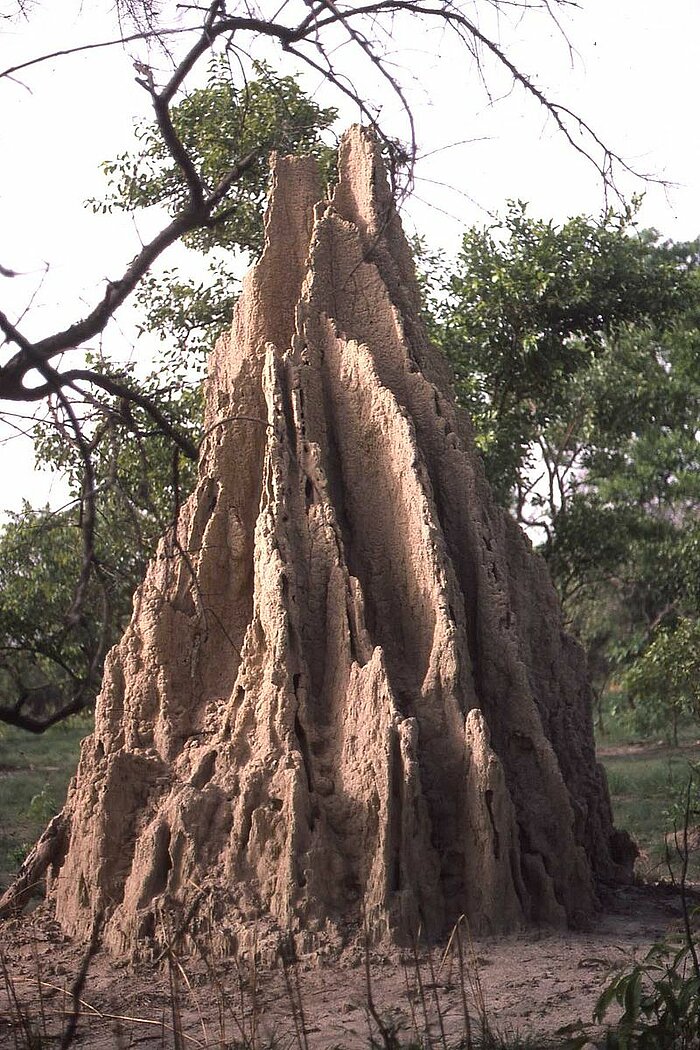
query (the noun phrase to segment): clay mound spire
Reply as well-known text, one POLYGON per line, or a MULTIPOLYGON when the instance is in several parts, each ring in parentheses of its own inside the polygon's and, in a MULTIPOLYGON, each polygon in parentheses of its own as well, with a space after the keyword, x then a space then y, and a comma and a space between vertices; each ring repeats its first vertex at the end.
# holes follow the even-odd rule
POLYGON ((595 759, 584 655, 566 633, 544 564, 509 517, 493 503, 469 430, 453 404, 446 364, 426 339, 411 256, 392 203, 376 145, 368 132, 355 127, 344 137, 339 156, 339 185, 323 203, 316 165, 308 159, 275 159, 263 257, 246 278, 230 335, 221 338, 212 356, 200 480, 136 593, 133 620, 107 662, 94 733, 86 742, 64 811, 26 863, 25 878, 47 862, 57 919, 68 932, 85 938, 100 914, 106 942, 115 952, 135 952, 160 938, 163 912, 195 933, 205 918, 222 950, 291 929, 305 933, 305 943, 348 936, 365 920, 378 935, 441 934, 464 912, 474 930, 496 932, 528 922, 578 924, 595 910, 597 885, 629 877, 629 839, 614 830, 604 776, 595 759))

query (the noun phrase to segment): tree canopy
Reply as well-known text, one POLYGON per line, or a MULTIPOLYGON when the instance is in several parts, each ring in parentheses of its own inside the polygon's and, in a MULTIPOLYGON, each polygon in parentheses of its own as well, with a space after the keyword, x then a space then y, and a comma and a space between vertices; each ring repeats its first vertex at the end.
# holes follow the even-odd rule
POLYGON ((612 685, 625 693, 642 727, 676 725, 678 711, 695 711, 698 703, 688 683, 700 670, 700 653, 689 644, 700 618, 698 560, 700 493, 700 337, 698 330, 700 299, 700 243, 663 243, 653 231, 637 231, 632 210, 621 216, 606 214, 599 222, 580 216, 560 226, 531 218, 522 204, 512 204, 501 227, 466 231, 455 268, 441 267, 430 281, 431 331, 455 364, 458 394, 470 413, 489 477, 497 495, 527 530, 548 562, 570 623, 588 647, 599 688, 612 685), (670 660, 688 644, 681 669, 670 670, 670 660))

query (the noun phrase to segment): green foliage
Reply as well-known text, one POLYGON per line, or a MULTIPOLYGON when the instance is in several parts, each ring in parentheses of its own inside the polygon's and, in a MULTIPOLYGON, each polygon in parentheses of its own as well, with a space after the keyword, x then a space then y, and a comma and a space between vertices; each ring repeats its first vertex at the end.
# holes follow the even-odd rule
MULTIPOLYGON (((85 657, 96 645, 96 626, 92 616, 86 616, 78 629, 69 633, 65 630, 64 619, 80 569, 80 539, 76 512, 53 515, 48 511, 36 511, 25 503, 21 512, 11 516, 0 541, 0 636, 3 642, 0 657, 0 688, 4 696, 25 696, 31 711, 50 711, 60 700, 61 690, 70 688, 84 670, 85 657)), ((95 597, 91 592, 88 602, 87 613, 95 612, 95 597)))
MULTIPOLYGON (((279 77, 265 63, 254 63, 255 78, 238 87, 225 57, 213 61, 206 86, 189 92, 172 110, 172 124, 206 186, 216 188, 232 169, 253 155, 254 161, 232 185, 208 225, 185 236, 186 245, 204 254, 216 246, 232 250, 246 249, 257 255, 262 245, 262 225, 260 219, 268 185, 269 151, 316 155, 330 172, 334 155, 322 142, 321 133, 335 122, 337 110, 317 106, 291 76, 279 77)), ((165 205, 174 216, 187 204, 188 188, 181 168, 175 164, 156 125, 148 123, 138 126, 139 154, 126 153, 103 165, 110 189, 106 200, 91 202, 96 210, 123 209, 129 211, 154 205, 165 205)))
MULTIPOLYGON (((206 277, 194 280, 173 269, 158 274, 149 272, 135 293, 142 315, 141 331, 156 334, 162 345, 168 367, 192 380, 193 370, 201 375, 204 357, 218 335, 229 324, 240 282, 232 263, 241 252, 256 255, 262 249, 263 227, 262 216, 269 182, 269 155, 272 150, 316 156, 327 179, 332 176, 336 152, 324 144, 320 135, 336 121, 336 109, 318 107, 291 77, 278 77, 266 64, 254 64, 256 76, 238 88, 226 60, 219 58, 211 65, 207 86, 192 91, 172 109, 172 123, 205 185, 215 188, 236 166, 253 157, 245 172, 234 181, 207 225, 186 235, 183 242, 197 254, 196 268, 201 273, 204 254, 206 277)), ((126 153, 103 165, 108 181, 108 194, 103 200, 90 202, 95 210, 107 211, 115 208, 131 211, 155 205, 165 206, 174 216, 187 204, 188 187, 181 169, 174 163, 156 124, 141 124, 136 131, 141 147, 137 155, 126 153)))
POLYGON ((696 719, 700 718, 700 620, 682 617, 675 626, 662 628, 625 675, 625 683, 635 703, 639 719, 644 721, 650 728, 667 725, 670 716, 673 726, 684 713, 696 719))
POLYGON ((684 300, 684 280, 678 271, 676 254, 658 249, 653 234, 630 236, 627 229, 632 216, 606 216, 599 222, 578 216, 558 228, 552 223, 531 219, 521 201, 510 206, 502 227, 467 231, 448 288, 448 298, 440 316, 443 331, 441 342, 455 365, 459 394, 472 416, 490 480, 503 502, 507 503, 524 470, 534 466, 532 444, 545 432, 579 430, 580 375, 588 373, 613 336, 631 324, 666 323, 675 316, 684 300))
MULTIPOLYGON (((665 941, 654 945, 643 959, 614 977, 600 996, 594 1012, 594 1022, 602 1025, 613 1008, 620 1012, 619 1019, 606 1032, 602 1046, 607 1050, 690 1050, 698 1045, 700 1038, 700 977, 693 940, 686 940, 679 946, 665 941)), ((591 1042, 591 1033, 582 1025, 577 1025, 566 1042, 570 1050, 579 1050, 591 1042)))
POLYGON ((206 356, 213 346, 218 335, 230 325, 234 306, 240 290, 240 279, 226 260, 217 258, 212 251, 207 262, 205 279, 191 280, 174 268, 159 274, 149 273, 144 277, 135 295, 142 317, 139 328, 141 334, 148 332, 157 336, 164 364, 171 379, 175 378, 190 387, 203 373, 206 356))
MULTIPOLYGON (((175 269, 147 274, 135 294, 142 314, 141 331, 157 335, 169 369, 192 381, 193 374, 201 375, 204 359, 219 334, 229 325, 240 285, 235 263, 242 253, 258 255, 262 247, 264 206, 269 183, 269 155, 272 150, 316 156, 327 180, 333 176, 336 151, 324 144, 321 135, 336 121, 336 109, 319 107, 303 92, 293 77, 278 77, 266 64, 255 64, 256 77, 239 88, 225 59, 213 62, 206 86, 191 92, 172 110, 173 124, 204 182, 213 188, 251 154, 255 160, 227 191, 210 223, 186 236, 183 241, 196 255, 196 271, 206 270, 206 278, 191 279, 175 269)), ((144 124, 136 130, 142 148, 137 155, 125 154, 103 165, 110 187, 106 199, 91 202, 95 210, 132 210, 153 205, 166 206, 173 216, 186 205, 188 189, 181 169, 174 164, 156 125, 144 124)))
POLYGON ((695 623, 700 615, 700 540, 697 523, 700 506, 700 448, 697 431, 700 414, 700 298, 699 244, 661 244, 654 231, 636 232, 631 211, 620 217, 608 214, 599 222, 580 216, 560 226, 530 218, 523 204, 512 204, 501 227, 467 231, 453 274, 443 277, 445 264, 427 257, 432 273, 423 277, 429 328, 454 363, 459 398, 470 412, 488 476, 499 500, 517 516, 548 561, 570 622, 589 649, 599 691, 614 683, 648 730, 652 707, 659 716, 654 725, 675 727, 674 709, 689 710, 688 701, 664 700, 650 686, 638 708, 630 687, 644 682, 625 674, 646 650, 660 627, 673 626, 681 616, 695 623))
POLYGON ((43 786, 40 792, 36 793, 30 801, 28 809, 28 816, 34 821, 41 824, 46 824, 58 811, 58 806, 51 787, 48 783, 43 786))
MULTIPOLYGON (((37 431, 36 454, 40 461, 66 476, 76 498, 63 510, 35 509, 25 502, 20 512, 10 516, 0 535, 0 696, 23 697, 23 713, 44 719, 63 706, 67 697, 86 687, 88 701, 99 682, 102 656, 118 639, 130 617, 132 594, 159 539, 194 480, 195 465, 179 456, 175 463, 172 442, 156 429, 143 408, 121 404, 106 395, 91 406, 92 454, 99 495, 93 540, 96 571, 92 574, 77 621, 68 619, 84 558, 81 505, 82 460, 78 449, 53 417, 37 431)), ((198 386, 161 387, 162 375, 154 373, 143 379, 140 389, 155 398, 166 416, 197 440, 201 399, 198 386)))

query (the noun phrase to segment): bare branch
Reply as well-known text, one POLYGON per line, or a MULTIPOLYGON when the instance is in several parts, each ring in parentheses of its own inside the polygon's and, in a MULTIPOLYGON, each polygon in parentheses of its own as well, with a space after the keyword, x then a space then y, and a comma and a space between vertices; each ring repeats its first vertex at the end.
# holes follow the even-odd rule
POLYGON ((13 74, 56 58, 71 56, 78 53, 117 46, 123 46, 128 43, 141 40, 146 40, 163 36, 173 36, 192 32, 191 27, 178 27, 170 29, 162 29, 136 33, 126 36, 121 36, 105 41, 63 49, 41 55, 35 58, 0 71, 0 78, 11 78, 13 74))
MULTIPOLYGON (((0 328, 5 336, 5 342, 11 342, 21 347, 23 351, 30 352, 32 349, 31 343, 23 336, 9 319, 4 312, 0 310, 0 328)), ((0 368, 0 377, 3 371, 0 368)))
POLYGON ((199 212, 204 206, 204 190, 193 161, 177 134, 171 118, 168 103, 156 90, 151 69, 138 62, 136 67, 144 76, 137 78, 137 82, 147 90, 151 98, 160 132, 164 142, 173 159, 182 172, 189 190, 190 204, 194 212, 199 212))
POLYGON ((64 385, 68 383, 73 384, 80 381, 88 382, 129 403, 136 404, 149 414, 163 434, 172 440, 175 446, 190 459, 197 461, 199 456, 198 447, 183 432, 176 428, 158 408, 152 399, 142 394, 135 388, 119 381, 113 376, 86 369, 75 369, 65 373, 57 373, 58 380, 64 385))
MULTIPOLYGON (((0 722, 38 735, 43 733, 54 725, 85 709, 92 702, 93 694, 83 686, 74 696, 45 718, 38 718, 22 713, 21 705, 12 707, 0 706, 0 722)), ((24 701, 26 696, 20 695, 20 701, 24 701)))

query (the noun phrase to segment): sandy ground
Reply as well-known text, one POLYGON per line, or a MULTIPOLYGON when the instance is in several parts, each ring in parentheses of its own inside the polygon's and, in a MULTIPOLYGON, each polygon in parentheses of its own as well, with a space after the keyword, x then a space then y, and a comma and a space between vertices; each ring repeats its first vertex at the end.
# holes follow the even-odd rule
MULTIPOLYGON (((119 965, 101 950, 93 957, 81 996, 82 1004, 74 1045, 80 1047, 217 1047, 239 1045, 314 1048, 344 1047, 350 1049, 370 1046, 370 1031, 379 1039, 378 1026, 369 1009, 365 950, 357 947, 326 958, 302 957, 295 970, 278 965, 252 974, 235 961, 219 965, 213 976, 200 960, 186 960, 171 970, 119 965), (181 1039, 172 1031, 181 1027, 181 1039)), ((654 941, 679 926, 680 910, 673 892, 659 886, 632 888, 618 892, 590 930, 584 932, 531 930, 505 938, 477 940, 471 953, 465 944, 464 986, 471 1023, 478 1030, 480 988, 490 1026, 501 1033, 533 1036, 533 1046, 561 1046, 557 1031, 580 1018, 589 1022, 597 996, 610 974, 633 957, 641 957, 654 941)), ((70 990, 85 950, 69 942, 40 907, 31 917, 6 925, 2 931, 5 965, 13 980, 0 989, 0 1045, 25 1047, 28 1043, 17 1026, 17 1000, 30 1010, 35 1028, 48 1032, 47 1045, 57 1045, 70 1008, 70 990), (38 995, 37 972, 42 980, 42 997, 38 995)), ((405 1042, 416 1036, 432 1047, 442 1046, 441 1021, 447 1044, 456 1043, 464 1032, 464 1005, 455 940, 449 950, 434 948, 431 959, 423 950, 417 964, 411 952, 371 950, 369 956, 370 990, 375 1009, 385 1026, 396 1026, 405 1042)))

